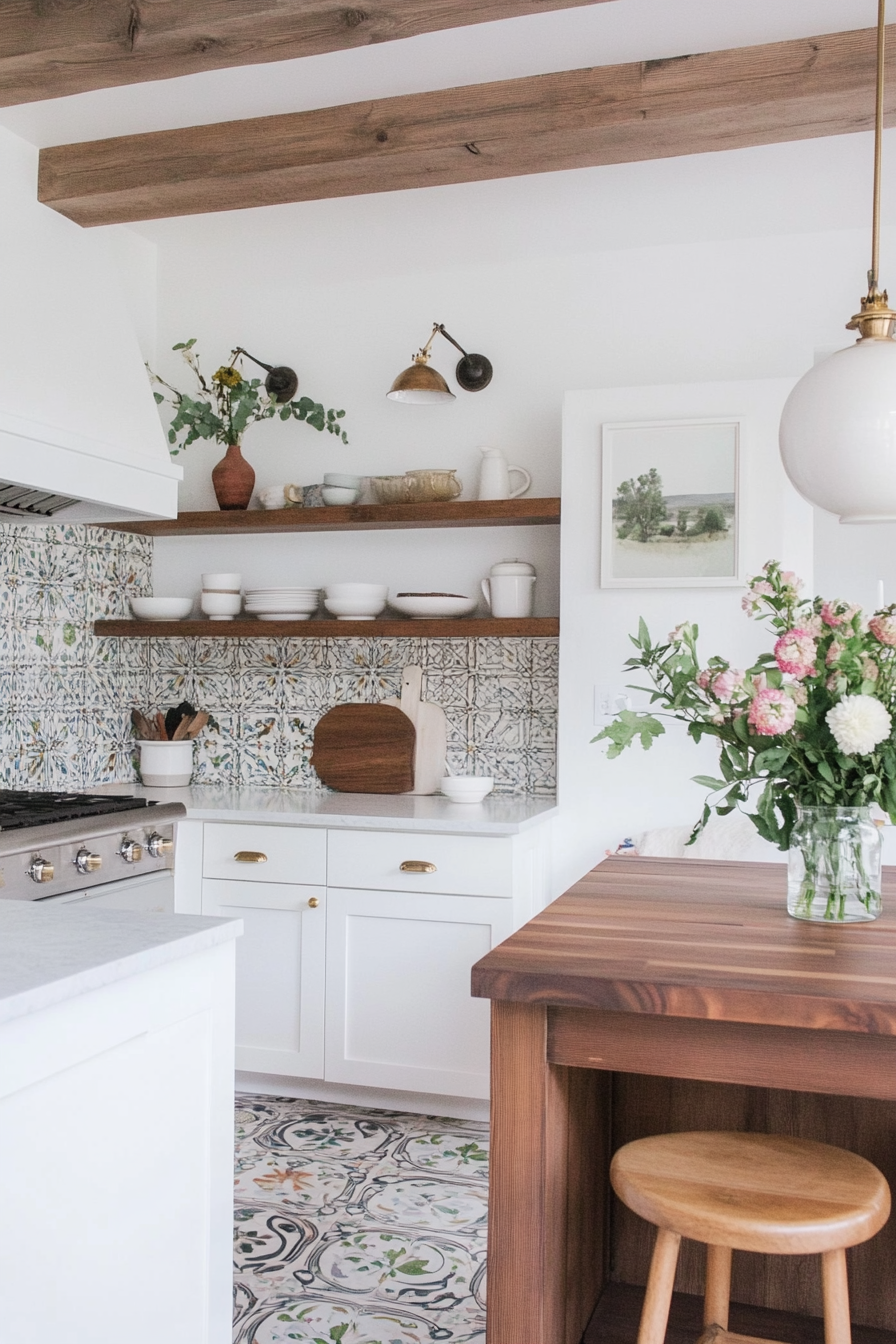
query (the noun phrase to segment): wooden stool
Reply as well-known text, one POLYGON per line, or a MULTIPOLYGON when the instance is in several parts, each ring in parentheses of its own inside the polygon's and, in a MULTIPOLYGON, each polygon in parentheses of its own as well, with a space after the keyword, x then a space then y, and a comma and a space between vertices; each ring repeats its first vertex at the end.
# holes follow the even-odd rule
POLYGON ((821 1253, 826 1344, 850 1344, 851 1338, 845 1248, 868 1240, 885 1224, 890 1212, 890 1187, 876 1167, 856 1154, 821 1143, 775 1135, 728 1132, 694 1132, 656 1136, 632 1142, 619 1149, 611 1162, 610 1177, 615 1192, 626 1205, 659 1229, 652 1259, 637 1344, 664 1344, 681 1237, 707 1244, 703 1344, 772 1344, 727 1332, 732 1249, 782 1254, 821 1253))

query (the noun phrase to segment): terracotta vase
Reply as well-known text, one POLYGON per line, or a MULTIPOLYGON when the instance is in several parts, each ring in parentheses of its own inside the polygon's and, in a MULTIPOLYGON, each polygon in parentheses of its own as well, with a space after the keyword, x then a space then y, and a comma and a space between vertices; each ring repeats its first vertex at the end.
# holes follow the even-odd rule
POLYGON ((220 510, 243 510, 247 509, 255 484, 255 471, 242 456, 239 442, 228 446, 224 458, 216 464, 211 473, 213 486, 220 510))

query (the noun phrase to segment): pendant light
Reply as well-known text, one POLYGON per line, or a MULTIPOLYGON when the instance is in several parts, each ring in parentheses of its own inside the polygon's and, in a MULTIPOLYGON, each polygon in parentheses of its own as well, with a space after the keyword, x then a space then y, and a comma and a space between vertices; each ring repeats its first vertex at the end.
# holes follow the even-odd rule
POLYGON ((885 50, 885 0, 878 0, 876 101, 872 249, 867 295, 861 299, 861 310, 846 326, 860 333, 855 344, 817 363, 796 385, 785 403, 780 426, 780 450, 786 473, 804 499, 840 516, 841 523, 896 521, 896 342, 893 335, 896 313, 889 308, 887 291, 878 288, 881 163, 885 50))

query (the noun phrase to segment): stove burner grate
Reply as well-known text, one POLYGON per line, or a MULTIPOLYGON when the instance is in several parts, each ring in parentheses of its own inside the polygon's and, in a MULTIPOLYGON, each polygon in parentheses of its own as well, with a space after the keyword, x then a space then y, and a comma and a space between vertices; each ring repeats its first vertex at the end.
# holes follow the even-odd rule
POLYGON ((123 811, 128 811, 151 805, 149 800, 137 797, 11 790, 0 790, 0 831, 52 824, 64 821, 103 816, 123 811))

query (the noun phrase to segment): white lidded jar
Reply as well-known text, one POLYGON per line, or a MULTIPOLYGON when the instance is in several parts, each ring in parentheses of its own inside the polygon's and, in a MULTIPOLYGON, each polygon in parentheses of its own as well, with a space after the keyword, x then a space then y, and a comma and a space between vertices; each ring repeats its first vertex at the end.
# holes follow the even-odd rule
POLYGON ((482 592, 493 616, 500 618, 526 618, 532 616, 536 575, 535 567, 527 562, 514 559, 500 562, 492 566, 488 577, 481 581, 482 592))

